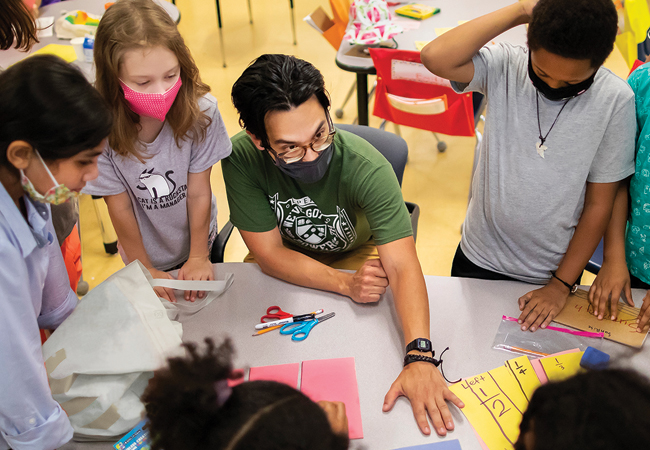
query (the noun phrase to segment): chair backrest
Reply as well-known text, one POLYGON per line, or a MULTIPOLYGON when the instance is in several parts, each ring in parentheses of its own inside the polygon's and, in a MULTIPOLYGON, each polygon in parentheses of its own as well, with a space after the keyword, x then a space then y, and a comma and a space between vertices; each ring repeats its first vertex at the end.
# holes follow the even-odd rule
POLYGON ((389 162, 392 166, 401 187, 405 167, 408 157, 408 145, 404 139, 390 132, 366 126, 337 124, 338 129, 344 130, 363 138, 376 148, 389 162))
POLYGON ((333 20, 335 23, 339 23, 345 26, 347 26, 349 19, 350 4, 350 0, 329 0, 330 4, 333 14, 333 20))
POLYGON ((415 51, 371 48, 370 52, 377 74, 376 96, 373 113, 376 116, 397 124, 457 136, 474 136, 474 117, 471 93, 457 94, 451 87, 449 81, 439 77, 428 71, 421 62, 419 52, 415 51))

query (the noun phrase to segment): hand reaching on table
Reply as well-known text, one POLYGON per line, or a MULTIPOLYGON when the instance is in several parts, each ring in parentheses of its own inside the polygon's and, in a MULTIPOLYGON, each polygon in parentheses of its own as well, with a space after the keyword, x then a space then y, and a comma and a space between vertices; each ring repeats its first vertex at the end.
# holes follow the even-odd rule
POLYGON ((389 283, 387 275, 379 259, 369 259, 351 276, 348 288, 348 295, 354 301, 358 303, 369 303, 379 301, 381 295, 384 294, 389 283))
MULTIPOLYGON (((161 287, 153 287, 154 290, 157 296, 169 301, 170 302, 175 302, 176 300, 175 295, 173 289, 169 288, 161 287)), ((174 279, 171 275, 166 272, 153 268, 148 268, 149 272, 154 279, 174 279)))
POLYGON ((430 418, 438 435, 445 436, 448 430, 454 430, 453 418, 445 401, 450 401, 460 408, 464 408, 464 403, 452 392, 448 388, 443 376, 433 364, 426 362, 413 362, 405 367, 390 388, 384 399, 383 411, 387 412, 391 410, 399 396, 404 396, 408 398, 411 404, 415 419, 422 433, 427 435, 431 433, 427 416, 430 418))
POLYGON ((590 288, 588 298, 590 303, 593 307, 594 315, 603 320, 609 305, 611 312, 611 320, 616 320, 618 311, 617 302, 622 295, 630 306, 634 306, 632 298, 630 276, 624 260, 622 263, 610 263, 604 262, 595 280, 590 288))
MULTIPOLYGON (((208 257, 194 257, 190 256, 185 264, 183 265, 178 274, 178 280, 186 280, 209 281, 214 280, 214 274, 211 262, 208 257)), ((184 297, 186 301, 194 302, 198 296, 199 299, 203 298, 205 294, 203 291, 185 291, 184 297)))
POLYGON ((522 312, 518 319, 523 331, 530 329, 530 331, 535 331, 539 328, 546 328, 557 314, 563 309, 570 293, 568 288, 554 278, 552 278, 548 285, 536 290, 529 292, 518 299, 519 307, 522 312))
POLYGON ((641 307, 637 321, 637 332, 643 332, 644 327, 650 323, 650 289, 644 297, 642 307, 641 307))

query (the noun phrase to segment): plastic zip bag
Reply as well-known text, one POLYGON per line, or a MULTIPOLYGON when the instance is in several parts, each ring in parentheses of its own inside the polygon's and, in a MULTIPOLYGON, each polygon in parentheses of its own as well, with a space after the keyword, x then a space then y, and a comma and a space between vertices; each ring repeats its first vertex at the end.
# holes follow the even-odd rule
POLYGON ((600 349, 605 333, 578 331, 552 326, 541 328, 534 332, 522 331, 521 327, 516 318, 510 317, 504 315, 493 343, 493 348, 530 356, 541 357, 568 350, 577 348, 583 351, 589 346, 600 349))

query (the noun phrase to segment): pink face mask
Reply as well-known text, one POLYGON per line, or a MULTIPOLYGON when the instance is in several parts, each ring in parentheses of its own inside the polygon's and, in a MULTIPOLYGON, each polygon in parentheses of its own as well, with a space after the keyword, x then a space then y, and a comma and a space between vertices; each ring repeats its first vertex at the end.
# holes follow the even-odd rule
POLYGON ((131 110, 137 114, 151 117, 163 122, 177 95, 182 84, 180 75, 178 79, 173 86, 163 93, 143 93, 133 90, 120 80, 119 81, 124 93, 125 98, 127 101, 131 110))

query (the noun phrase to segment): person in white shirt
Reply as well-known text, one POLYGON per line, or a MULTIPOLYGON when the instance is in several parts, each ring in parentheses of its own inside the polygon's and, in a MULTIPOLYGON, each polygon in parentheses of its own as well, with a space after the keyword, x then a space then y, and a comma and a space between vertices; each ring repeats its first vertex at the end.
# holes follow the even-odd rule
POLYGON ((32 56, 0 73, 0 198, 0 331, 0 450, 53 450, 71 439, 73 431, 65 411, 52 398, 42 354, 39 329, 55 329, 75 309, 77 298, 70 285, 51 219, 50 204, 60 204, 75 196, 88 181, 97 177, 97 160, 105 146, 112 124, 112 113, 100 95, 87 81, 79 70, 54 55, 32 56))

